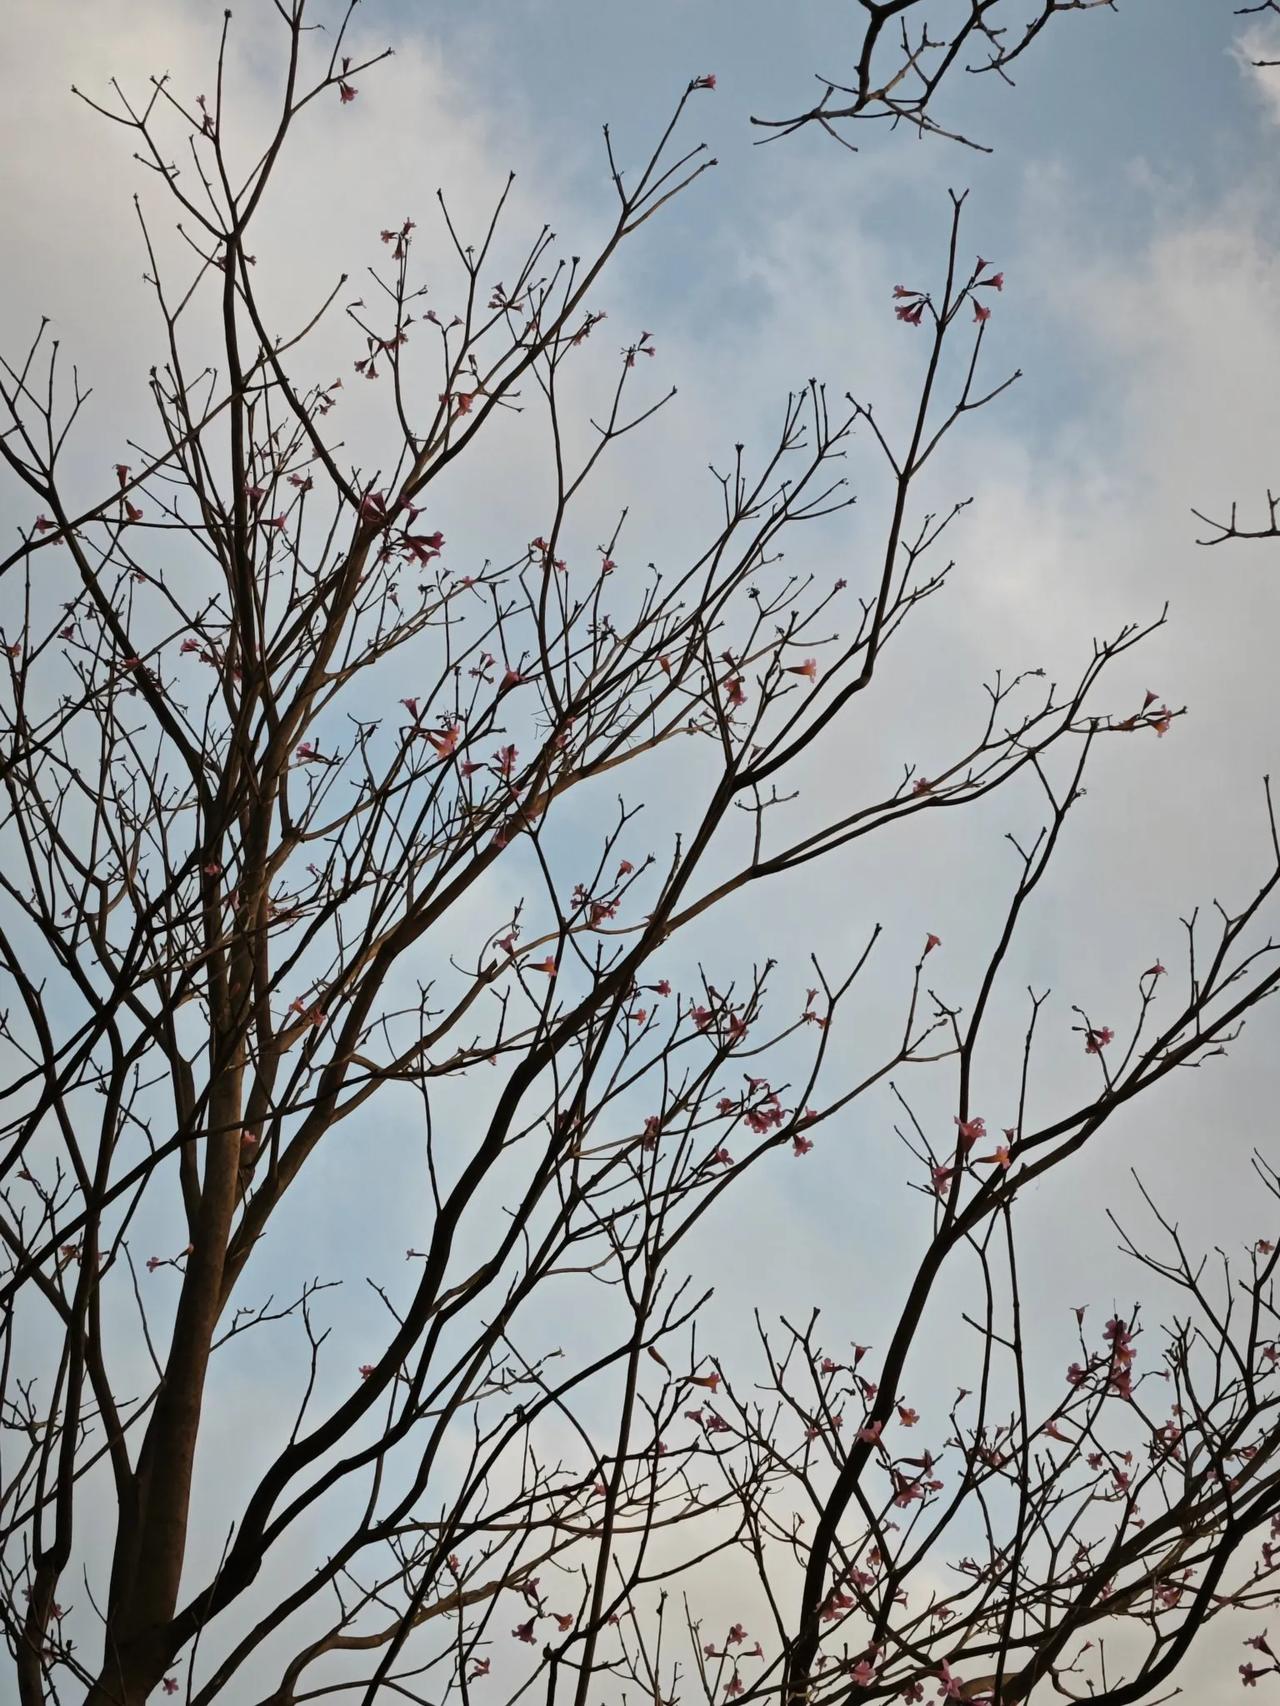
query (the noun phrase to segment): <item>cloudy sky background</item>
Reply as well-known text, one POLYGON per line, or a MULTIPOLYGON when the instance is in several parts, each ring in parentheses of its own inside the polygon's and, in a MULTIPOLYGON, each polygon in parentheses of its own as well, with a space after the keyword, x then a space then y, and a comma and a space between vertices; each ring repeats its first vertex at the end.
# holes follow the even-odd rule
MULTIPOLYGON (((944 254, 948 188, 970 190, 962 249, 991 257, 1007 276, 985 339, 990 373, 1023 368, 1020 384, 954 436, 928 483, 929 508, 975 497, 950 541, 956 576, 919 614, 875 694, 804 780, 829 802, 891 789, 908 762, 931 774, 984 711, 980 684, 997 668, 1075 675, 1096 636, 1170 608, 1169 624, 1115 671, 1104 701, 1127 711, 1146 686, 1190 712, 1164 741, 1105 742, 1046 894, 1033 907, 1005 978, 1003 1050, 987 1050, 974 1103, 994 1125, 1006 1123, 1026 982, 1053 988, 1038 1095, 1043 1119, 1085 1083, 1070 1003, 1123 1030, 1141 970, 1159 956, 1178 975, 1182 916, 1220 895, 1230 909, 1265 875, 1268 849, 1260 778, 1276 765, 1273 650, 1280 617, 1280 552, 1268 545, 1197 549, 1191 507, 1257 513, 1280 454, 1280 199, 1276 187, 1280 76, 1247 67, 1268 38, 1206 0, 1126 0, 1119 12, 1063 17, 1024 63, 1014 91, 975 77, 952 85, 939 112, 994 153, 863 127, 855 157, 814 132, 759 148, 748 115, 784 115, 811 101, 814 71, 841 74, 853 36, 851 5, 662 0, 637 11, 574 0, 366 6, 354 50, 394 44, 395 59, 362 77, 357 102, 313 114, 258 236, 258 284, 282 325, 377 257, 377 230, 410 214, 421 222, 419 264, 442 237, 431 208, 437 184, 473 229, 513 164, 512 250, 546 218, 571 250, 587 252, 613 211, 598 127, 609 120, 625 159, 637 159, 690 75, 714 70, 720 87, 689 115, 721 165, 627 246, 598 295, 620 342, 649 327, 659 347, 652 384, 678 383, 679 397, 605 472, 592 516, 629 504, 631 560, 680 560, 711 530, 716 492, 704 469, 739 439, 764 450, 787 392, 814 375, 900 419, 919 374, 924 337, 892 319, 892 284, 936 286, 944 254)), ((69 96, 166 69, 185 98, 209 91, 220 5, 18 0, 9 10, 5 105, 12 138, 3 193, 10 259, 0 279, 6 354, 23 344, 43 312, 97 393, 71 463, 87 500, 146 409, 145 369, 160 353, 130 197, 140 180, 127 140, 69 96)), ((1141 1224, 1128 1169, 1137 1168, 1198 1243, 1238 1249, 1277 1228, 1248 1171, 1255 1147, 1275 1160, 1276 1015, 1264 1009, 1230 1053, 1110 1123, 1101 1144, 1023 1205, 1031 1250, 1024 1294, 1046 1371, 1072 1359, 1071 1303, 1127 1307, 1146 1290, 1114 1250, 1106 1206, 1141 1224)), ((836 1064, 851 1077, 896 1023, 923 931, 941 935, 936 984, 955 1003, 969 1001, 1014 871, 1003 836, 1040 821, 1035 794, 1024 790, 967 813, 929 814, 731 908, 695 947, 728 977, 771 955, 801 1003, 811 949, 838 967, 880 922, 885 935, 836 1064)), ((883 1320, 927 1230, 885 1093, 860 1103, 802 1165, 780 1155, 730 1198, 687 1259, 717 1290, 699 1341, 752 1377, 751 1309, 797 1316, 821 1302, 831 1344, 884 1341, 883 1320)), ((251 1301, 320 1273, 349 1281, 331 1303, 336 1386, 381 1346, 363 1275, 401 1284, 390 1253, 424 1241, 416 1133, 409 1119, 345 1134, 321 1156, 245 1286, 251 1301)), ((222 1545, 228 1478, 250 1475, 296 1400, 279 1379, 300 1348, 251 1334, 222 1370, 196 1499, 205 1568, 222 1545)), ((510 432, 501 457, 462 470, 434 519, 473 556, 505 559, 543 524, 546 481, 536 435, 510 432)), ((859 505, 843 523, 795 549, 819 577, 857 579, 884 534, 887 487, 870 445, 856 441, 847 471, 859 505)), ((275 67, 268 5, 248 2, 235 15, 232 79, 247 127, 269 111, 275 67)), ((965 1365, 944 1319, 931 1324, 911 1402, 961 1382, 965 1365)), ((356 338, 339 323, 320 338, 316 376, 349 371, 356 338)), ((344 432, 375 434, 374 400, 347 386, 344 432)), ((950 1081, 920 1088, 922 1112, 946 1120, 950 1081)), ((1218 1655, 1188 1665, 1188 1685, 1224 1684, 1218 1655)), ((28 525, 26 500, 3 487, 0 523, 28 525)), ((694 945, 674 955, 673 982, 693 972, 694 945)), ((169 1228, 147 1224, 162 1254, 169 1228)))

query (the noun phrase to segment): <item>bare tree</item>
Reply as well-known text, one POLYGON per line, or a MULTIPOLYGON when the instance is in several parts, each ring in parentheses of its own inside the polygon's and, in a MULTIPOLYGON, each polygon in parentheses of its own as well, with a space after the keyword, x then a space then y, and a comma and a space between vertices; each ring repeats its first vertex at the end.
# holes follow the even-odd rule
POLYGON ((1116 0, 960 0, 959 5, 919 0, 857 0, 865 20, 859 27, 861 37, 851 71, 840 76, 817 75, 824 92, 816 105, 784 119, 754 118, 752 122, 778 135, 788 135, 814 124, 847 147, 854 148, 849 136, 854 121, 885 120, 892 129, 904 125, 921 135, 936 135, 987 153, 987 145, 966 135, 935 113, 941 88, 954 82, 957 69, 972 74, 990 73, 1012 86, 1016 64, 1060 14, 1116 7, 1116 0))
POLYGON ((298 328, 270 323, 250 250, 282 152, 325 102, 349 106, 375 63, 323 52, 298 0, 279 6, 285 70, 277 125, 264 140, 225 133, 226 32, 213 100, 189 102, 163 78, 102 108, 176 201, 192 260, 166 281, 142 225, 168 359, 150 375, 156 423, 85 499, 74 496, 67 448, 86 394, 43 328, 3 373, 3 459, 32 516, 5 561, 3 1044, 0 1597, 19 1701, 134 1706, 159 1688, 193 1702, 520 1696, 805 1699, 1152 1699, 1197 1632, 1226 1608, 1274 1602, 1270 1525, 1280 1511, 1273 1247, 1215 1278, 1173 1225, 1144 1261, 1187 1305, 1156 1345, 1135 1313, 1080 1330, 1079 1362, 1043 1401, 1027 1376, 1014 1213, 1025 1188, 1071 1162, 1117 1112, 1223 1048, 1280 977, 1265 918, 1280 872, 1271 800, 1257 891, 1186 929, 1186 974, 1143 973, 1127 1018, 1078 1012, 1073 1041, 1097 1075, 1078 1104, 1041 1110, 1032 1095, 1046 993, 1033 993, 998 1139, 975 1104, 974 1064, 1019 925, 1046 877, 1100 740, 1161 738, 1179 713, 1160 702, 1102 709, 1101 677, 1151 630, 1129 627, 1097 645, 1070 686, 999 675, 946 767, 812 817, 795 800, 807 764, 867 712, 888 645, 952 573, 940 550, 954 514, 920 513, 919 480, 942 440, 1018 377, 981 378, 998 271, 966 260, 955 196, 933 286, 884 305, 920 344, 921 382, 901 439, 852 397, 835 406, 817 382, 786 400, 771 453, 722 452, 719 523, 665 572, 642 568, 625 513, 593 554, 574 531, 582 493, 613 447, 669 400, 650 386, 652 336, 638 327, 605 353, 596 284, 624 241, 715 164, 679 139, 714 77, 692 79, 642 169, 623 171, 605 134, 617 218, 594 256, 560 257, 546 229, 498 276, 506 195, 478 231, 440 202, 458 312, 423 307, 413 221, 382 233, 373 303, 352 304, 357 372, 386 406, 375 471, 352 467, 331 429, 343 382, 307 371, 307 343, 341 286, 298 328), (673 989, 661 956, 729 900, 921 814, 963 810, 1018 779, 1041 791, 1045 827, 1015 854, 1007 909, 965 1010, 932 990, 922 942, 892 1048, 851 1072, 848 1020, 877 964, 877 930, 851 965, 817 962, 801 1011, 772 994, 773 962, 673 989), (816 1322, 762 1326, 758 1383, 741 1389, 695 1336, 703 1294, 686 1276, 710 1209, 778 1150, 800 1158, 892 1080, 910 1172, 933 1216, 878 1355, 822 1345, 816 1322), (263 1239, 282 1236, 327 1147, 394 1110, 418 1121, 431 1224, 397 1282, 378 1276, 386 1338, 348 1378, 326 1350, 327 1274, 283 1301, 247 1302, 263 1239), (189 1524, 223 1347, 283 1319, 302 1336, 305 1369, 289 1414, 253 1420, 268 1465, 233 1508, 215 1565, 189 1524), (431 508, 517 406, 552 453, 543 531, 497 565, 454 561, 431 508), (823 583, 782 566, 782 537, 851 503, 840 464, 858 428, 892 486, 875 564, 823 583), (908 1350, 973 1263, 973 1389, 926 1415, 902 1388, 908 1350), (769 1626, 710 1630, 697 1608, 709 1572, 737 1582, 769 1626), (948 1073, 954 1111, 943 1133, 912 1113, 905 1075, 948 1073), (676 772, 659 847, 644 845, 635 800, 676 772), (1122 1681, 1094 1639, 1104 1617, 1132 1633, 1122 1681), (137 1227, 181 1215, 172 1250, 143 1258, 137 1227), (605 386, 583 452, 573 387, 605 386), (198 316, 212 307, 220 351, 205 364, 198 316))
MULTIPOLYGON (((1218 545, 1230 541, 1253 540, 1268 540, 1280 538, 1280 499, 1268 489, 1266 493, 1266 513, 1253 525, 1239 523, 1237 501, 1231 501, 1227 520, 1221 520, 1193 507, 1191 514, 1210 531, 1195 542, 1203 546, 1218 545)), ((1234 15, 1240 17, 1261 15, 1280 16, 1280 4, 1275 0, 1257 0, 1257 3, 1234 8, 1234 15)), ((1256 70, 1280 66, 1280 59, 1256 58, 1249 62, 1256 70)))
POLYGON ((1280 500, 1269 489, 1266 495, 1266 514, 1257 526, 1241 525, 1238 518, 1238 506, 1236 502, 1231 503, 1228 519, 1224 521, 1213 518, 1198 509, 1192 509, 1192 515, 1210 529, 1208 536, 1196 539, 1198 544, 1206 546, 1221 544, 1231 540, 1274 539, 1280 537, 1280 500))

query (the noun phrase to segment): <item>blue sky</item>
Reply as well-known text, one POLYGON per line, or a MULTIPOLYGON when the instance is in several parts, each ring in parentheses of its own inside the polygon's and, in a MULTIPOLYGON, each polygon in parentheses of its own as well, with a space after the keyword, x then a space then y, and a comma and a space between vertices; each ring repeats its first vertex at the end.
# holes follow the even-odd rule
MULTIPOLYGON (((1132 0, 1118 10, 1061 16, 1017 64, 1015 88, 995 87, 991 75, 958 77, 946 87, 938 112, 993 150, 988 154, 890 133, 880 122, 854 127, 862 158, 850 161, 817 129, 761 146, 749 116, 784 117, 813 103, 816 71, 839 76, 853 40, 857 8, 830 0, 783 8, 764 0, 670 0, 635 11, 581 1, 517 0, 516 4, 393 8, 397 23, 430 42, 454 80, 480 92, 485 114, 495 127, 516 125, 584 187, 599 183, 597 137, 604 120, 623 136, 644 135, 691 70, 715 69, 720 87, 692 121, 722 162, 712 193, 688 202, 649 236, 640 266, 657 281, 680 279, 681 305, 713 323, 721 317, 714 266, 688 267, 687 244, 732 230, 753 232, 802 177, 815 185, 833 222, 866 205, 868 166, 889 155, 910 160, 910 170, 894 175, 893 206, 873 199, 879 233, 915 246, 930 192, 939 183, 971 187, 999 246, 1007 249, 1016 231, 998 224, 1002 206, 1013 219, 1028 166, 1067 164, 1100 240, 1140 239, 1151 216, 1149 198, 1127 173, 1138 160, 1178 185, 1187 215, 1211 205, 1247 175, 1257 159, 1256 107, 1242 95, 1240 71, 1230 48, 1239 28, 1228 7, 1197 0, 1132 0)), ((380 27, 371 10, 362 22, 370 39, 380 27)))

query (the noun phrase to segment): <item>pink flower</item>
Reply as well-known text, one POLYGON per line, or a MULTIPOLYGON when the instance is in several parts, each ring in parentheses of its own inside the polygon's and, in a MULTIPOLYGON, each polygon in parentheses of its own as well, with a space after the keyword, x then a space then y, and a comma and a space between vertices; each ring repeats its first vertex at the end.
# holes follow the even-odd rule
POLYGON ((560 1632, 567 1632, 574 1627, 575 1619, 574 1614, 568 1614, 552 1613, 560 1632))
POLYGON ((909 1480, 902 1477, 895 1471, 894 1476, 896 1489, 894 1503, 897 1508, 908 1509, 911 1503, 924 1498, 925 1486, 921 1479, 909 1480))
POLYGON ((879 1442, 883 1424, 880 1420, 875 1420, 859 1430, 857 1436, 858 1440, 864 1443, 875 1444, 879 1442))
POLYGON ((525 683, 525 679, 519 670, 509 668, 504 675, 499 685, 499 691, 505 691, 525 683))
POLYGON ((961 1140, 966 1152, 978 1138, 986 1138, 985 1120, 980 1116, 967 1121, 963 1121, 956 1117, 955 1122, 961 1140))
POLYGON ((768 1103, 749 1109, 744 1116, 744 1121, 756 1134, 763 1134, 782 1122, 785 1117, 775 1094, 768 1103))
POLYGON ((553 956, 547 956, 544 960, 530 963, 529 969, 540 972, 552 978, 557 974, 557 962, 553 956))
POLYGON ((860 1686, 869 1686, 874 1679, 874 1665, 869 1659, 863 1658, 853 1668, 849 1674, 853 1682, 860 1686))
POLYGON ((536 1617, 531 1617, 528 1621, 518 1626, 511 1631, 513 1637, 527 1644, 534 1644, 536 1639, 535 1632, 536 1617))
POLYGON ((725 1690, 727 1698, 733 1698, 741 1694, 744 1690, 744 1685, 736 1668, 725 1690))
POLYGON ((990 318, 991 310, 980 303, 976 299, 973 301, 974 317, 976 322, 980 325, 986 322, 990 318))
POLYGON ((461 731, 458 723, 453 723, 440 731, 426 731, 426 739, 441 757, 451 756, 455 751, 461 731))
POLYGON ((895 311, 897 318, 901 321, 917 327, 921 325, 925 301, 921 299, 912 304, 904 304, 897 307, 895 311))
POLYGON ((938 1675, 942 1685, 938 1691, 939 1698, 962 1701, 966 1698, 962 1692, 964 1685, 961 1680, 953 1675, 947 1662, 943 1660, 938 1675))
POLYGON ((671 993, 671 986, 669 981, 665 978, 660 980, 652 986, 654 993, 661 997, 669 997, 671 993))
MULTIPOLYGON (((924 953, 927 955, 941 945, 941 938, 933 933, 927 934, 924 953)), ((919 785, 916 786, 918 791, 919 785)))
POLYGON ((176 1694, 179 1690, 179 1681, 175 1678, 171 1676, 164 1678, 162 1684, 163 1689, 166 1694, 176 1694))
POLYGON ((126 500, 125 507, 127 517, 130 522, 137 522, 142 518, 143 512, 141 508, 126 500))
POLYGON ((358 1372, 362 1380, 366 1380, 372 1376, 376 1371, 375 1365, 367 1365, 360 1365, 358 1372))
POLYGON ((1264 1673, 1250 1664, 1243 1664, 1238 1667, 1242 1678, 1242 1685, 1248 1687, 1256 1687, 1258 1677, 1264 1673))
POLYGON ((801 665, 788 667, 785 672, 805 677, 811 682, 815 682, 818 674, 818 664, 816 658, 811 657, 804 660, 801 665))
POLYGON ((835 1591, 828 1599, 823 1607, 821 1615, 824 1621, 835 1621, 841 1611, 851 1608, 854 1602, 851 1596, 841 1591, 835 1591))
POLYGON ((631 861, 624 859, 619 864, 617 876, 620 878, 632 874, 634 870, 634 866, 631 861))
POLYGON ((339 83, 340 104, 348 104, 354 100, 358 92, 357 88, 344 80, 339 83))
POLYGON ((913 795, 917 796, 930 795, 933 791, 933 785, 926 779, 921 777, 916 779, 913 784, 912 791, 913 795))
POLYGON ((812 1151, 814 1145, 812 1140, 797 1134, 792 1138, 793 1154, 797 1157, 802 1157, 812 1151))
POLYGON ((730 706, 739 707, 746 703, 746 699, 743 682, 741 676, 735 676, 728 679, 725 684, 726 693, 730 706))
POLYGON ((898 1404, 897 1409, 898 1416, 903 1426, 910 1427, 915 1426, 919 1420, 918 1413, 914 1409, 898 1404))
POLYGON ((1102 1049, 1113 1041, 1114 1033, 1109 1027, 1103 1027, 1096 1029, 1091 1029, 1086 1032, 1086 1052, 1092 1054, 1099 1054, 1102 1049))
POLYGON ((41 533, 51 530, 56 527, 56 522, 49 520, 45 515, 41 514, 36 517, 34 525, 36 532, 41 533))
POLYGON ((934 1191, 941 1198, 946 1192, 955 1169, 938 1165, 931 1168, 931 1178, 934 1191))
POLYGON ((736 1623, 731 1626, 727 1639, 727 1644, 741 1644, 747 1639, 747 1631, 740 1623, 736 1623))
POLYGON ((444 543, 443 534, 438 530, 432 534, 423 536, 411 536, 406 534, 402 545, 412 554, 419 566, 424 566, 440 553, 444 543))
POLYGON ((691 89, 698 90, 715 90, 717 86, 717 79, 715 74, 705 74, 694 79, 691 85, 691 89))
POLYGON ((1166 969, 1161 962, 1158 960, 1142 974, 1145 977, 1158 977, 1166 974, 1166 969))

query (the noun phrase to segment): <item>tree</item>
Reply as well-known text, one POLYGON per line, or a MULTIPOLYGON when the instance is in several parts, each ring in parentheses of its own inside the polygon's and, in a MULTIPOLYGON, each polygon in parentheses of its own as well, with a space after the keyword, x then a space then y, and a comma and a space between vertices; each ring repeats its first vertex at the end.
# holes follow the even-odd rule
MULTIPOLYGON (((939 90, 954 83, 959 70, 1012 84, 1022 56, 1041 40, 1054 19, 1066 13, 1115 8, 1115 0, 970 0, 967 9, 930 7, 925 0, 859 0, 864 19, 849 81, 822 75, 823 93, 817 105, 785 119, 755 118, 752 123, 783 136, 813 125, 856 152, 850 134, 856 122, 885 121, 894 129, 904 125, 920 135, 939 136, 985 152, 987 145, 961 133, 935 114, 939 90)), ((1270 0, 1255 9, 1274 9, 1270 0)))
MULTIPOLYGON (((289 1705, 341 1685, 365 1699, 628 1693, 798 1700, 1153 1698, 1207 1621, 1275 1600, 1270 1525, 1280 1518, 1272 1244, 1209 1281, 1201 1256, 1151 1202, 1167 1246, 1131 1250, 1186 1306, 1150 1353, 1139 1311, 1080 1327, 1079 1361, 1047 1396, 1028 1377, 1014 1210, 1138 1098, 1222 1050, 1280 978, 1266 917, 1280 870, 1269 792, 1267 868, 1250 898, 1188 925, 1185 978, 1155 962, 1138 978, 1130 1018, 1076 1011, 1072 1046, 1093 1074, 1083 1097, 1042 1116, 1029 1098, 1048 994, 1032 992, 998 1136, 974 1080, 1015 933, 1045 879, 1100 741, 1160 739, 1181 714, 1158 701, 1103 708, 1101 678, 1163 619, 1101 641, 1065 691, 1029 671, 991 682, 985 715, 943 769, 813 814, 812 768, 870 704, 888 646, 953 572, 938 550, 956 513, 920 514, 920 476, 941 442, 1019 376, 982 378, 1001 273, 968 255, 955 195, 930 288, 897 290, 896 322, 921 344, 921 383, 901 442, 863 401, 834 404, 817 381, 786 400, 772 453, 720 452, 721 520, 671 569, 644 568, 625 511, 593 553, 576 518, 602 460, 671 400, 650 386, 651 334, 637 327, 605 355, 598 283, 622 244, 716 163, 682 139, 715 77, 693 77, 642 169, 626 171, 605 132, 617 222, 594 256, 562 258, 545 228, 497 283, 506 195, 478 231, 440 201, 457 313, 424 306, 414 222, 382 232, 374 298, 347 305, 361 344, 354 370, 386 407, 374 461, 355 467, 333 430, 344 382, 307 370, 306 342, 346 282, 299 328, 273 324, 250 251, 279 159, 316 113, 357 101, 377 62, 320 47, 300 0, 279 10, 285 62, 278 126, 264 142, 228 133, 224 33, 212 102, 153 80, 146 100, 103 107, 176 201, 191 261, 166 279, 149 217, 141 225, 169 357, 149 378, 157 424, 83 500, 64 470, 85 394, 44 327, 4 375, 4 459, 33 516, 9 558, 3 739, 7 1094, 1 1174, 4 1613, 19 1698, 134 1706, 154 1691, 289 1705), (869 1071, 847 1071, 848 1015, 876 967, 877 929, 851 965, 816 959, 802 1009, 774 994, 774 962, 673 986, 663 959, 729 900, 923 814, 961 810, 1020 780, 1042 790, 1044 829, 1014 851, 1014 881, 981 981, 961 1008, 931 985, 937 936, 923 931, 895 1043, 869 1071), (781 1152, 804 1163, 858 1101, 891 1084, 929 1228, 874 1357, 802 1325, 762 1323, 756 1385, 699 1348, 688 1256, 722 1202, 781 1152), (391 1108, 417 1119, 428 1234, 397 1282, 378 1276, 386 1335, 349 1371, 327 1354, 328 1275, 281 1302, 247 1301, 268 1232, 283 1238, 333 1144, 377 1135, 391 1108), (224 1347, 283 1319, 306 1347, 293 1408, 244 1422, 266 1464, 210 1549, 190 1520, 224 1347), (456 469, 482 458, 516 409, 544 435, 553 471, 543 530, 500 564, 459 562, 436 520, 456 469), (785 568, 781 542, 853 502, 838 466, 857 430, 882 456, 892 490, 876 564, 849 588, 785 568), (902 1384, 909 1351, 966 1256, 979 1274, 972 1390, 917 1412, 902 1384), (735 1573, 770 1628, 711 1630, 697 1608, 709 1571, 735 1573), (947 1073, 946 1130, 916 1114, 898 1079, 947 1073), (1103 1618, 1133 1637, 1124 1682, 1089 1666, 1103 1618), (136 1227, 181 1223, 167 1253, 142 1259, 136 1227), (660 841, 642 834, 643 791, 664 795, 660 841)), ((1263 1635, 1247 1677, 1278 1667, 1263 1635)))

